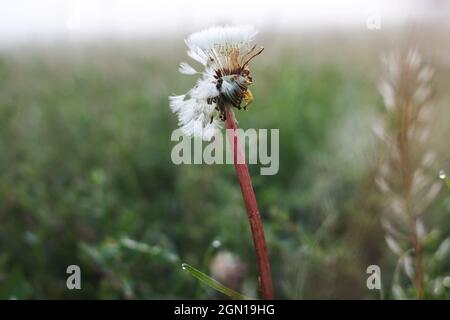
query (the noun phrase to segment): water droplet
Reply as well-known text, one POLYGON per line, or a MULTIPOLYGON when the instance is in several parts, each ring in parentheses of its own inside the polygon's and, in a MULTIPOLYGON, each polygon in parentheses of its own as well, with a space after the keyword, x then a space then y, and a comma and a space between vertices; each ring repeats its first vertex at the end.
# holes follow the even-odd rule
POLYGON ((186 263, 182 263, 181 267, 182 267, 183 270, 186 270, 187 268, 187 264, 186 263))
POLYGON ((442 179, 446 179, 446 177, 447 177, 445 172, 442 170, 439 172, 439 178, 442 179))
POLYGON ((213 241, 212 244, 213 247, 216 248, 220 247, 222 245, 220 240, 217 240, 217 239, 213 241))

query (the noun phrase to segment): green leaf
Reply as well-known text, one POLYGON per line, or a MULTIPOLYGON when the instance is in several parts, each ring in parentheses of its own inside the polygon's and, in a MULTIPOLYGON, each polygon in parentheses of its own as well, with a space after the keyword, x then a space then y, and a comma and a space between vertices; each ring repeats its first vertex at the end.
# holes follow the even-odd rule
POLYGON ((240 300, 249 300, 251 299, 229 288, 195 268, 185 263, 182 264, 182 269, 187 271, 193 276, 208 286, 216 290, 233 299, 240 300))

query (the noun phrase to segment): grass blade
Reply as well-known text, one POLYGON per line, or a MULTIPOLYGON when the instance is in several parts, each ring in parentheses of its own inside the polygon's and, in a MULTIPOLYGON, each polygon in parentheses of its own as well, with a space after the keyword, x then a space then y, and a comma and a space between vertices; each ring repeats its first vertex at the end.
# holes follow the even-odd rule
POLYGON ((208 286, 216 290, 233 299, 240 300, 246 300, 251 299, 229 288, 212 278, 205 274, 199 270, 183 262, 182 269, 187 271, 193 276, 208 286))

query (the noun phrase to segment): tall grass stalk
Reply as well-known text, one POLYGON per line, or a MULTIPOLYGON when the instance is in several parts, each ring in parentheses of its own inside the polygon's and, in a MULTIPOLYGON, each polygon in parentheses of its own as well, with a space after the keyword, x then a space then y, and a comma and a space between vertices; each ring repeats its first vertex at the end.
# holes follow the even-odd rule
POLYGON ((375 181, 387 200, 386 213, 383 218, 382 223, 386 233, 386 240, 391 250, 399 256, 404 267, 406 275, 411 279, 414 285, 417 299, 425 298, 424 285, 424 274, 422 257, 423 253, 422 243, 425 236, 425 229, 423 221, 423 215, 426 208, 438 194, 441 184, 435 180, 429 172, 436 156, 433 152, 427 149, 426 145, 430 132, 430 118, 433 108, 431 82, 433 74, 433 69, 426 65, 416 50, 411 50, 401 54, 393 54, 385 59, 388 72, 387 79, 381 83, 380 90, 387 111, 383 121, 377 124, 374 130, 384 143, 388 152, 386 159, 381 166, 375 181))

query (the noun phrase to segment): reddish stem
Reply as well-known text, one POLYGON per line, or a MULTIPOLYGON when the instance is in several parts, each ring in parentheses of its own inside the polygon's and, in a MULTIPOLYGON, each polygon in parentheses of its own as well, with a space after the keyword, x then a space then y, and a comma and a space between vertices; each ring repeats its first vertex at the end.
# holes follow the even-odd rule
POLYGON ((259 278, 260 290, 262 298, 266 300, 274 298, 268 252, 264 234, 263 226, 249 172, 245 159, 243 151, 238 139, 236 121, 234 114, 231 108, 227 108, 226 117, 226 129, 233 129, 233 135, 227 134, 231 146, 233 146, 233 161, 247 211, 248 218, 250 223, 255 250, 257 258, 259 271, 259 278))

